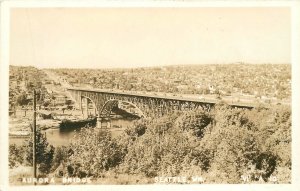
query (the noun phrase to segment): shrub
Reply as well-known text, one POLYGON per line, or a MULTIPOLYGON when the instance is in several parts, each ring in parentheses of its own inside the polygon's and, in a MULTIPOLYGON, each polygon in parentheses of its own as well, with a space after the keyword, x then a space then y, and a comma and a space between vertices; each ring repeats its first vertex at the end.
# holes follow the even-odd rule
POLYGON ((237 126, 220 127, 217 125, 210 134, 208 134, 202 139, 201 146, 202 150, 211 153, 211 157, 209 161, 211 167, 209 168, 211 178, 220 176, 221 173, 223 176, 218 178, 224 183, 239 183, 240 177, 247 169, 248 165, 254 163, 254 161, 259 152, 258 146, 252 133, 246 129, 241 128, 237 126))
POLYGON ((52 171, 55 170, 62 164, 66 161, 67 161, 67 160, 70 155, 70 148, 69 148, 65 146, 60 146, 62 147, 56 147, 54 154, 52 163, 52 167, 51 169, 52 171))
POLYGON ((23 156, 24 158, 24 151, 23 147, 19 146, 16 145, 16 144, 13 144, 9 145, 9 166, 10 168, 17 167, 23 163, 24 159, 23 156))
MULTIPOLYGON (((36 161, 39 171, 46 174, 50 172, 52 162, 55 149, 54 148, 54 147, 47 142, 47 139, 45 135, 41 133, 42 132, 38 129, 37 128, 36 135, 36 161)), ((30 139, 26 141, 25 146, 25 157, 26 161, 29 165, 33 165, 33 142, 31 137, 30 139)))
POLYGON ((124 154, 121 145, 118 145, 116 141, 111 138, 111 134, 107 131, 102 130, 93 128, 83 128, 73 140, 71 145, 72 153, 67 162, 67 171, 69 176, 76 177, 87 177, 85 176, 102 177, 103 173, 115 167, 120 164, 124 156, 124 154))
POLYGON ((193 135, 200 138, 204 137, 205 129, 212 121, 212 117, 208 113, 201 110, 199 111, 189 111, 184 113, 176 119, 176 126, 182 131, 191 131, 192 135, 193 135))
POLYGON ((203 176, 207 178, 207 182, 216 183, 243 183, 242 175, 248 177, 250 182, 264 181, 269 182, 272 176, 282 177, 286 183, 290 180, 290 175, 284 175, 285 172, 290 173, 291 163, 290 149, 291 141, 291 122, 289 110, 277 108, 271 109, 247 110, 232 108, 225 104, 219 104, 209 113, 201 110, 195 111, 178 112, 151 120, 147 119, 138 120, 132 127, 126 129, 124 133, 117 139, 112 139, 110 132, 94 128, 83 128, 76 136, 69 148, 58 148, 55 153, 53 161, 53 169, 65 164, 62 173, 73 177, 83 177, 87 176, 102 177, 112 173, 119 174, 126 174, 133 177, 142 176, 148 179, 157 176, 203 176))

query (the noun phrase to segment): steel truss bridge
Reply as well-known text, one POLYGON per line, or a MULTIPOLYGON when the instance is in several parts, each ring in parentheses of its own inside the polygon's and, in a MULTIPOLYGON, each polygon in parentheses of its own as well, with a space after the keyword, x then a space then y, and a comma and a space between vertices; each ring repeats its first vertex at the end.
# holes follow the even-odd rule
MULTIPOLYGON (((92 102, 94 110, 93 114, 99 118, 109 118, 114 108, 119 107, 125 106, 130 107, 132 112, 140 117, 145 116, 161 116, 173 112, 177 110, 193 110, 200 109, 209 110, 217 103, 221 100, 206 100, 198 98, 188 98, 180 96, 176 96, 158 95, 155 93, 150 94, 116 90, 93 89, 75 88, 69 88, 67 89, 71 96, 78 105, 81 110, 83 111, 83 105, 85 105, 84 115, 88 117, 89 113, 88 104, 92 102)), ((241 108, 252 109, 254 106, 248 103, 241 103, 229 103, 230 106, 235 107, 241 108)))

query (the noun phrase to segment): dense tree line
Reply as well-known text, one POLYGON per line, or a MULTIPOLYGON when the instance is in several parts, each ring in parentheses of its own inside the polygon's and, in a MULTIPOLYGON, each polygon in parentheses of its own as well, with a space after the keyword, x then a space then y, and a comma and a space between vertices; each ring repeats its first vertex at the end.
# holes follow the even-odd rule
MULTIPOLYGON (((38 141, 40 142, 38 160, 40 170, 45 174, 51 173, 57 176, 84 177, 102 178, 107 177, 119 178, 120 183, 130 183, 130 181, 122 182, 121 175, 129 177, 145 177, 152 183, 156 176, 203 176, 206 183, 243 183, 243 177, 247 177, 248 182, 274 182, 272 177, 277 177, 275 182, 284 183, 291 183, 291 109, 280 105, 270 109, 260 108, 249 110, 233 108, 225 104, 218 104, 209 112, 203 110, 178 112, 158 118, 152 119, 142 118, 131 127, 126 129, 122 135, 117 138, 112 138, 110 132, 94 128, 83 128, 77 135, 70 146, 54 148, 48 145, 40 133, 38 141)), ((20 149, 14 145, 10 146, 10 167, 25 163, 21 156, 25 156, 25 161, 30 162, 30 154, 31 144, 29 141, 25 149, 20 149)))

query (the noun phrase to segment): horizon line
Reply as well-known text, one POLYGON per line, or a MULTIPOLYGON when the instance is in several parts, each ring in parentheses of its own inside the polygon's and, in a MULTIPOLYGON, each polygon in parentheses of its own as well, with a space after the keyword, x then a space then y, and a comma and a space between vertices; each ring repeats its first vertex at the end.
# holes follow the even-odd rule
POLYGON ((128 67, 128 65, 124 67, 42 67, 31 65, 19 65, 9 64, 9 66, 24 67, 34 67, 40 69, 101 69, 105 70, 116 69, 131 69, 150 68, 154 68, 169 67, 188 66, 210 65, 253 65, 290 65, 293 63, 289 62, 261 62, 257 63, 249 62, 232 62, 228 63, 206 63, 188 64, 178 64, 162 65, 144 66, 140 66, 128 67))

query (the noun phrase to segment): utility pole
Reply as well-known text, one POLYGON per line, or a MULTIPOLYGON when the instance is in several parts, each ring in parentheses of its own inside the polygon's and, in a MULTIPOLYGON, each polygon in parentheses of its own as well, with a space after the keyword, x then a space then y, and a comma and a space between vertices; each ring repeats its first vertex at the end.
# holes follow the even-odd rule
POLYGON ((37 91, 33 90, 33 177, 36 178, 37 178, 36 165, 36 92, 37 91))

